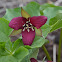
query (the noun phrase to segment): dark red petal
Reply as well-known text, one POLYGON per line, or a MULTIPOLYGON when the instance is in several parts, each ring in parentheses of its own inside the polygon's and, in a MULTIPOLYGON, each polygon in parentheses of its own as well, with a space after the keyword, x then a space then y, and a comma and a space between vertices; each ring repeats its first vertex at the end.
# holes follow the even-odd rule
POLYGON ((35 37, 35 31, 31 31, 33 30, 31 28, 29 32, 27 30, 23 31, 22 32, 22 38, 24 45, 31 45, 35 37))
POLYGON ((30 61, 33 62, 38 62, 35 58, 31 58, 30 61))
POLYGON ((10 27, 16 30, 21 29, 23 24, 27 21, 25 18, 21 17, 16 17, 14 18, 10 21, 9 26, 10 27))
POLYGON ((47 19, 47 17, 45 16, 34 16, 30 18, 31 25, 32 23, 33 25, 34 26, 38 29, 39 28, 46 23, 47 19))

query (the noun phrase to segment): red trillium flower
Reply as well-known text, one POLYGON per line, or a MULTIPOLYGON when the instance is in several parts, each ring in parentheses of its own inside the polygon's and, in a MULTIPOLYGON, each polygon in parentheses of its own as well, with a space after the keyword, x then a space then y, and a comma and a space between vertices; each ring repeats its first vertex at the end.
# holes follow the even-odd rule
POLYGON ((47 17, 45 16, 35 16, 31 17, 22 7, 21 9, 21 13, 22 17, 16 17, 11 20, 9 24, 9 28, 10 27, 14 29, 12 33, 11 32, 10 36, 14 36, 20 34, 21 33, 22 34, 22 38, 24 45, 31 45, 35 37, 35 34, 41 36, 42 36, 42 32, 40 28, 40 27, 46 23, 47 19, 47 17))
POLYGON ((31 58, 30 61, 33 62, 38 62, 35 58, 31 58))
MULTIPOLYGON (((31 58, 30 61, 33 62, 38 62, 35 58, 31 58)), ((46 61, 49 62, 53 62, 51 61, 46 61)))

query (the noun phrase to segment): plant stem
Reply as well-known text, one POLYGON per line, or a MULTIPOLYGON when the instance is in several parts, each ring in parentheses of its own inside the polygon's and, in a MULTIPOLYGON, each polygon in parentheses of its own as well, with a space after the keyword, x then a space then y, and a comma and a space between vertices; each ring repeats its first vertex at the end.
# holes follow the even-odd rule
POLYGON ((47 50, 43 44, 42 48, 44 51, 48 60, 51 61, 52 61, 50 56, 47 50))
POLYGON ((62 27, 61 29, 60 36, 59 43, 58 54, 58 58, 57 62, 60 62, 61 56, 61 49, 62 37, 62 27))

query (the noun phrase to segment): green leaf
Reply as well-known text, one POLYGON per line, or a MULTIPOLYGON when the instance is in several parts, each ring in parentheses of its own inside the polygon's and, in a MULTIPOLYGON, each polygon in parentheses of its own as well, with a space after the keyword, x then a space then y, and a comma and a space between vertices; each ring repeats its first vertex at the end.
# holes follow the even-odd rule
POLYGON ((28 49, 24 48, 23 46, 19 45, 20 41, 19 39, 15 41, 13 45, 12 42, 8 41, 9 42, 6 42, 5 46, 6 52, 9 54, 6 56, 10 56, 8 55, 12 56, 17 59, 18 62, 20 62, 24 57, 28 55, 29 52, 28 49), (21 47, 20 48, 20 46, 21 46, 21 47))
POLYGON ((21 43, 21 39, 19 39, 15 41, 13 45, 13 51, 16 50, 21 46, 22 46, 21 43))
POLYGON ((55 17, 50 19, 49 24, 50 25, 54 25, 57 21, 62 19, 62 13, 58 13, 55 17))
POLYGON ((29 50, 29 56, 28 54, 29 58, 37 58, 39 50, 39 48, 34 48, 29 50))
POLYGON ((37 58, 38 53, 39 49, 40 48, 36 48, 34 49, 29 49, 29 54, 20 62, 31 62, 30 59, 31 58, 37 58))
POLYGON ((27 56, 29 52, 28 51, 27 49, 21 46, 22 47, 19 47, 17 51, 14 51, 16 52, 12 55, 17 58, 19 62, 26 56, 27 56))
POLYGON ((12 18, 21 16, 21 8, 16 8, 12 9, 6 9, 6 14, 2 17, 5 18, 7 20, 11 21, 12 18))
MULTIPOLYGON (((29 50, 23 47, 23 46, 19 47, 17 49, 15 48, 15 50, 12 49, 12 43, 10 42, 9 41, 6 43, 6 45, 5 45, 5 49, 2 48, 0 48, 1 51, 0 52, 1 55, 0 55, 0 62, 14 62, 15 61, 15 62, 20 62, 26 56, 29 54, 29 51, 28 51, 29 50), (6 53, 4 54, 4 53, 6 53), (1 49, 2 49, 2 50, 1 49), (6 50, 5 50, 6 49, 6 50), (6 54, 6 55, 5 55, 6 54)), ((15 45, 17 46, 16 43, 13 46, 15 46, 15 45)), ((2 47, 1 45, 0 47, 2 47)))
POLYGON ((31 2, 27 4, 24 8, 27 13, 31 16, 39 16, 40 14, 40 10, 39 9, 40 5, 38 3, 34 2, 31 2))
POLYGON ((31 48, 35 48, 43 46, 47 41, 47 40, 39 36, 36 36, 31 46, 31 48))
POLYGON ((0 56, 4 53, 5 49, 4 46, 5 48, 5 43, 1 43, 0 46, 0 56))
POLYGON ((49 7, 57 7, 53 4, 45 3, 47 4, 44 4, 40 6, 40 10, 43 10, 49 7))
POLYGON ((43 12, 45 17, 46 15, 48 17, 48 21, 45 23, 49 24, 49 20, 54 17, 58 14, 59 10, 62 10, 62 7, 59 6, 55 7, 50 7, 46 8, 43 12))
POLYGON ((52 30, 51 28, 51 32, 60 28, 62 28, 62 13, 58 13, 54 18, 51 18, 49 23, 50 23, 52 30))
POLYGON ((9 40, 10 41, 6 42, 5 47, 7 53, 11 54, 12 50, 12 42, 9 40))
POLYGON ((9 34, 11 33, 12 29, 8 26, 9 22, 3 18, 0 18, 0 42, 5 42, 9 40, 9 34))
POLYGON ((9 55, 8 54, 5 49, 5 42, 3 43, 0 42, 0 57, 3 56, 9 55))
POLYGON ((62 28, 62 19, 60 20, 59 20, 53 25, 52 26, 51 32, 58 29, 62 28))
POLYGON ((20 39, 17 40, 14 42, 14 44, 9 39, 6 43, 0 43, 0 60, 2 62, 2 60, 3 60, 3 62, 6 62, 7 61, 7 62, 14 62, 15 59, 16 59, 16 62, 20 62, 23 58, 26 57, 29 53, 28 49, 26 49, 25 47, 21 46, 21 44, 20 44, 20 39), (13 58, 13 59, 10 59, 10 58, 13 58), (9 57, 7 58, 7 57, 9 57), (5 59, 4 58, 5 58, 5 59), (4 60, 3 59, 4 59, 4 60))
POLYGON ((46 38, 51 29, 52 28, 48 25, 46 24, 41 27, 43 37, 46 38))
MULTIPOLYGON (((40 14, 39 7, 41 6, 37 3, 35 2, 31 2, 29 3, 24 7, 23 7, 26 12, 31 16, 39 16, 40 14)), ((7 8, 6 13, 3 18, 7 19, 7 20, 11 21, 12 18, 21 16, 21 8, 15 8, 13 9, 8 9, 7 8)))
POLYGON ((40 14, 43 15, 43 10, 44 10, 49 7, 57 7, 53 4, 45 3, 47 4, 40 5, 40 14))
POLYGON ((0 57, 0 62, 18 62, 16 58, 12 56, 8 55, 10 56, 4 56, 0 57))

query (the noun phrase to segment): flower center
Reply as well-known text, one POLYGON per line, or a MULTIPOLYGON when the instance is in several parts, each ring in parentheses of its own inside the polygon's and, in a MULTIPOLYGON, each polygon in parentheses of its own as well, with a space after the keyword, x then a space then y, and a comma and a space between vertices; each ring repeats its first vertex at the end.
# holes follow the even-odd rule
POLYGON ((33 25, 29 22, 31 21, 26 21, 26 22, 23 26, 23 31, 25 31, 25 28, 29 33, 30 30, 29 29, 31 28, 33 32, 34 30, 33 25))

